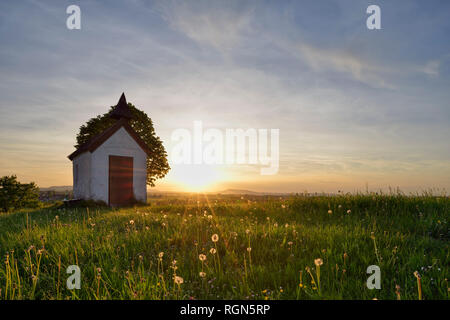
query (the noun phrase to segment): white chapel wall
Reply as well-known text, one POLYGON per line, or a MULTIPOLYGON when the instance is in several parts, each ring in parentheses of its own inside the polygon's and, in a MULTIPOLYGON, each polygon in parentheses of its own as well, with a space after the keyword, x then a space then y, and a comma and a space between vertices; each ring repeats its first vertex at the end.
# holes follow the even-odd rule
POLYGON ((90 168, 91 162, 91 153, 85 152, 73 159, 73 191, 75 199, 89 199, 90 197, 91 175, 90 177, 91 172, 90 168))
POLYGON ((91 154, 91 180, 90 187, 91 193, 90 197, 94 200, 100 200, 108 203, 109 177, 109 155, 133 157, 133 189, 135 198, 140 201, 146 201, 146 163, 147 155, 123 127, 117 131, 106 141, 91 154))

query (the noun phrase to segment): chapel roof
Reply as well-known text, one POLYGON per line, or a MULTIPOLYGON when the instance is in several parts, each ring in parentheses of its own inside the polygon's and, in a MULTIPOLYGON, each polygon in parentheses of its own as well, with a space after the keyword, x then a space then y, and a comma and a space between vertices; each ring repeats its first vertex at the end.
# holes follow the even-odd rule
POLYGON ((112 111, 110 115, 110 117, 117 119, 119 119, 123 118, 128 119, 128 120, 132 118, 132 114, 127 103, 126 98, 124 93, 123 92, 117 104, 112 111))
POLYGON ((118 119, 113 125, 102 132, 96 135, 86 142, 78 147, 73 153, 68 156, 69 159, 72 160, 79 155, 87 151, 92 152, 98 148, 116 132, 123 127, 147 155, 152 154, 149 148, 145 142, 134 130, 128 122, 129 119, 131 119, 131 113, 126 102, 125 96, 123 93, 118 103, 111 113, 111 117, 118 119), (129 113, 130 117, 127 116, 127 112, 129 113))

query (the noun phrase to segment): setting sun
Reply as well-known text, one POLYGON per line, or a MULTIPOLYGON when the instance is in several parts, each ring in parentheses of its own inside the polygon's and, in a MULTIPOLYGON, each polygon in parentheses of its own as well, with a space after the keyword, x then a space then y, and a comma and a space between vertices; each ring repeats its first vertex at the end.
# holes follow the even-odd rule
POLYGON ((222 171, 217 165, 196 164, 190 165, 174 165, 171 170, 170 175, 170 179, 181 187, 183 190, 196 192, 205 191, 209 190, 214 184, 218 183, 222 179, 224 175, 222 171))

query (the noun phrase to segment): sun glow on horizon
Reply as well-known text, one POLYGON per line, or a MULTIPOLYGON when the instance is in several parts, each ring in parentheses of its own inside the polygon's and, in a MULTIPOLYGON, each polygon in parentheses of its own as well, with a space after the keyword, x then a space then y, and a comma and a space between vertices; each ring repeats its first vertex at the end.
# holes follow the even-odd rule
POLYGON ((208 191, 216 184, 221 181, 224 177, 224 173, 217 165, 198 164, 184 165, 175 165, 172 167, 168 177, 172 181, 178 185, 184 190, 187 191, 197 192, 208 191))

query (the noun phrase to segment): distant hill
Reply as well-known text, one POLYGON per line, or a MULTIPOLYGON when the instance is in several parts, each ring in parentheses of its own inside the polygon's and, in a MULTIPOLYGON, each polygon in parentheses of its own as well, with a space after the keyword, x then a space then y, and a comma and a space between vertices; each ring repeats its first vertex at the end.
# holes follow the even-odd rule
MULTIPOLYGON (((222 191, 216 192, 206 192, 211 194, 234 195, 253 195, 257 196, 266 195, 286 195, 290 193, 265 192, 258 192, 249 190, 241 189, 227 189, 222 191)), ((41 192, 53 191, 58 192, 69 192, 73 190, 73 186, 52 186, 45 188, 40 188, 41 192)), ((148 190, 148 194, 178 194, 188 193, 190 192, 172 191, 162 191, 148 190)))
POLYGON ((255 195, 259 195, 263 193, 248 190, 238 189, 227 189, 225 190, 217 193, 224 194, 240 194, 255 195))
POLYGON ((291 193, 268 192, 257 192, 249 190, 235 189, 226 189, 226 190, 219 192, 216 193, 221 194, 227 195, 225 194, 234 195, 232 194, 240 195, 238 194, 245 195, 286 195, 291 193))
POLYGON ((39 187, 40 191, 46 192, 45 191, 65 192, 72 191, 73 187, 71 186, 49 186, 51 187, 44 188, 40 188, 39 187))

